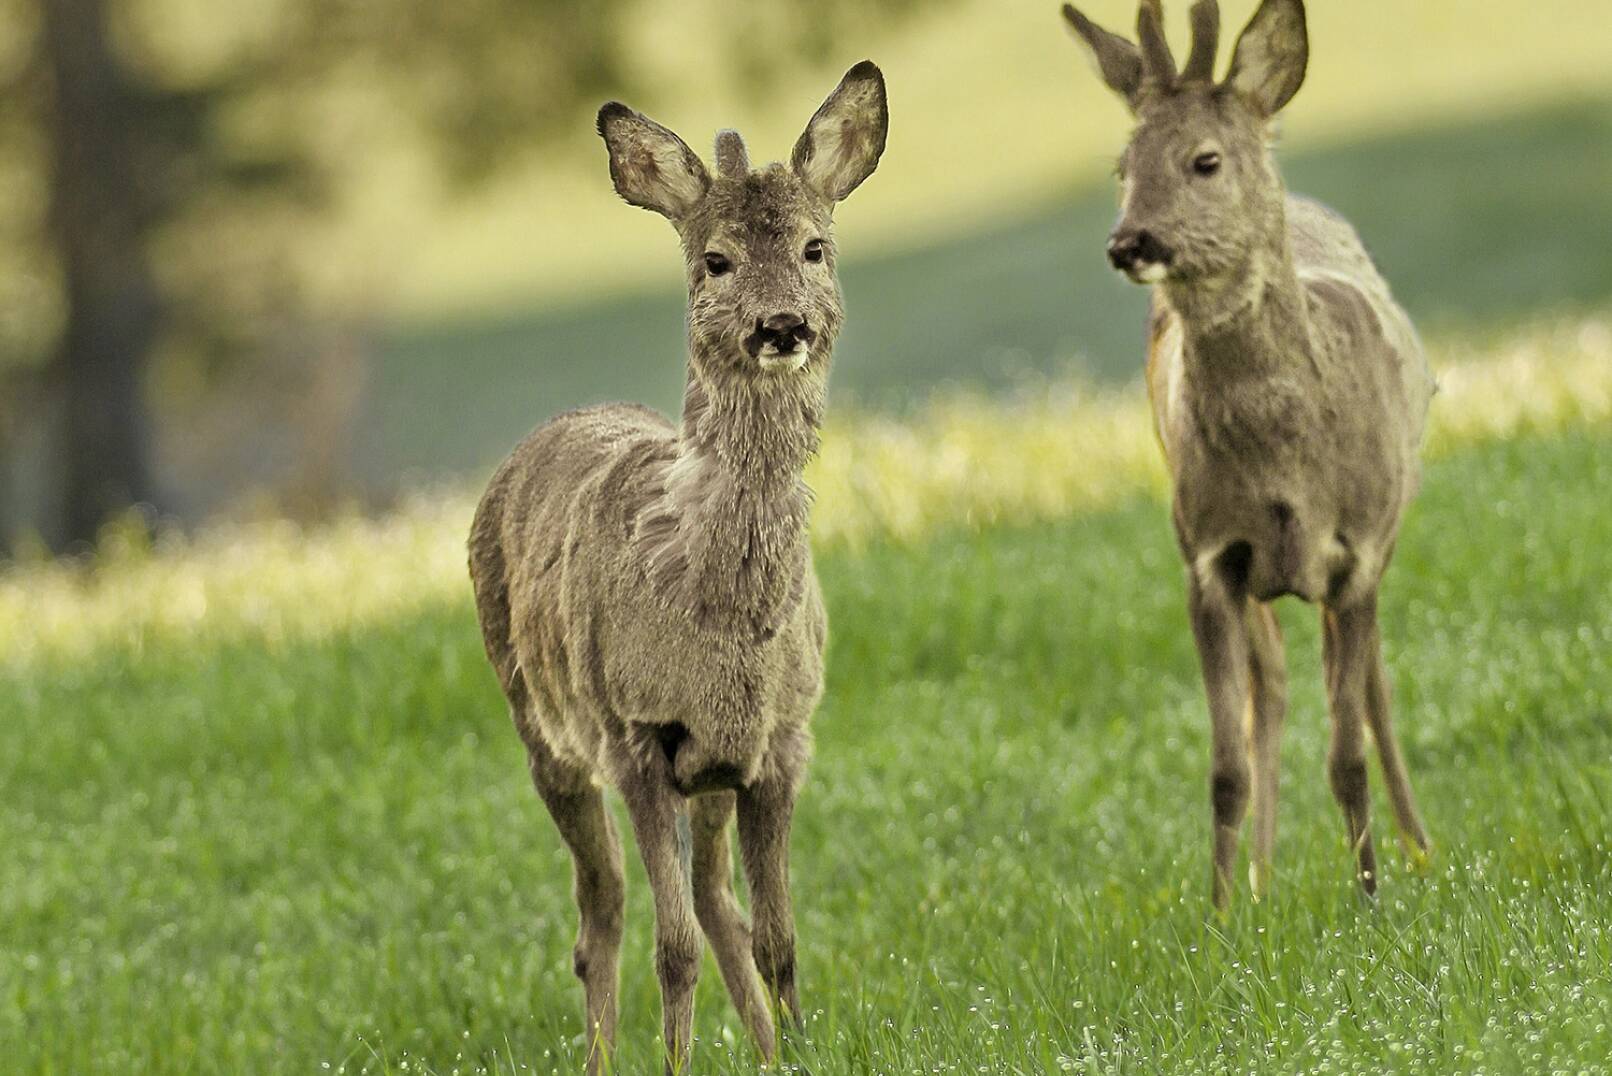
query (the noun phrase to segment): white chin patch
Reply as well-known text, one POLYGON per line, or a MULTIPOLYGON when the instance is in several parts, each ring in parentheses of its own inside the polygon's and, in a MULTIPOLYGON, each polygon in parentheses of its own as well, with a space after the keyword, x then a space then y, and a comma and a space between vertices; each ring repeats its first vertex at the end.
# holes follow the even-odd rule
POLYGON ((781 373, 796 372, 803 368, 809 355, 809 348, 799 347, 790 352, 780 352, 771 344, 764 346, 757 357, 762 370, 771 373, 781 373))
POLYGON ((1168 270, 1165 264, 1157 262, 1147 262, 1135 265, 1128 274, 1134 282, 1148 285, 1160 283, 1166 279, 1168 270))

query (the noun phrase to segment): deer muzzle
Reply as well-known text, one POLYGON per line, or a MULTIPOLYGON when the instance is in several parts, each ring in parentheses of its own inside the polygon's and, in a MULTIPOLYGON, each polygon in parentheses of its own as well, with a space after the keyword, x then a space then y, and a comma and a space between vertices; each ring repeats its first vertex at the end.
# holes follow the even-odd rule
POLYGON ((1107 245, 1107 255, 1113 267, 1139 283, 1158 283, 1167 275, 1174 256, 1173 250, 1148 229, 1122 226, 1110 235, 1107 245))

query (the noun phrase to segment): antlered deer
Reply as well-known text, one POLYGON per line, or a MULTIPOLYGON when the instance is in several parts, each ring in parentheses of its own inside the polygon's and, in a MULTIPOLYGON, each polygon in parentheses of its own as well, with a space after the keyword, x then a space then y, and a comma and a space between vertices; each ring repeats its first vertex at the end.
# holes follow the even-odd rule
POLYGON ((1225 906, 1250 793, 1254 812, 1251 884, 1257 900, 1269 885, 1275 832, 1279 742, 1286 706, 1284 649, 1270 602, 1287 594, 1322 605, 1324 663, 1332 728, 1327 776, 1344 815, 1361 885, 1374 893, 1378 874, 1369 823, 1365 729, 1371 731, 1403 838, 1416 858, 1429 848, 1393 730, 1377 621, 1377 595, 1406 508, 1419 484, 1419 446, 1434 385, 1414 329, 1347 221, 1317 203, 1286 194, 1269 149, 1268 122, 1300 89, 1308 61, 1307 28, 1302 0, 1264 0, 1237 43, 1227 77, 1214 80, 1220 17, 1215 0, 1199 0, 1191 10, 1192 52, 1179 75, 1164 35, 1160 0, 1143 0, 1138 21, 1139 46, 1098 26, 1070 5, 1062 10, 1105 83, 1128 103, 1138 122, 1120 162, 1123 210, 1106 247, 1111 262, 1134 281, 1154 286, 1147 369, 1150 398, 1173 484, 1173 518, 1188 573, 1190 618, 1200 658, 1212 724, 1213 893, 1216 906, 1225 906))

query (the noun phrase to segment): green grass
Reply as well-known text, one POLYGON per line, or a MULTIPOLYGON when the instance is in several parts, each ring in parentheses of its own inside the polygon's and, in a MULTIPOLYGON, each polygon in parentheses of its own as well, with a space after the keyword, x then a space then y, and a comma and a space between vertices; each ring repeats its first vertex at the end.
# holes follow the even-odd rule
MULTIPOLYGON (((817 722, 818 752, 797 818, 793 863, 809 1041, 798 1052, 812 1072, 1607 1071, 1612 1049, 1612 523, 1594 492, 1612 486, 1612 432, 1603 427, 1466 449, 1433 464, 1385 592, 1384 623, 1402 733, 1438 853, 1426 876, 1410 875, 1391 851, 1375 908, 1355 892, 1339 819, 1322 780, 1325 733, 1312 615, 1285 608, 1294 678, 1275 899, 1216 920, 1207 909, 1207 732, 1164 506, 1144 498, 1100 515, 825 555, 819 564, 833 620, 830 685, 817 722)), ((574 924, 567 857, 531 788, 464 600, 375 629, 294 641, 192 640, 0 667, 0 1038, 14 1072, 375 1072, 574 1071, 581 1057, 580 992, 568 968, 574 924)), ((629 847, 629 924, 623 975, 622 1071, 649 1071, 658 1024, 647 889, 629 847)), ((710 961, 699 986, 699 1070, 754 1071, 710 961)), ((1378 841, 1391 844, 1380 796, 1378 841)))
MULTIPOLYGON (((1283 156, 1289 185, 1338 207, 1353 220, 1424 332, 1484 333, 1546 310, 1586 310, 1612 301, 1612 201, 1605 192, 1612 169, 1612 100, 1587 99, 1474 120, 1426 125, 1283 156)), ((1115 212, 1113 182, 1106 178, 972 232, 891 255, 849 261, 842 272, 851 316, 835 358, 834 393, 883 408, 904 406, 946 383, 1002 390, 1029 375, 1060 374, 1071 367, 1099 382, 1124 382, 1139 374, 1146 294, 1112 274, 1101 251, 1115 212)), ((359 475, 374 487, 409 472, 480 474, 544 415, 573 404, 625 398, 676 411, 683 382, 683 295, 671 288, 594 300, 566 309, 463 319, 392 336, 376 361, 357 448, 359 475)), ((641 256, 676 261, 673 237, 657 232, 641 256)), ((1104 160, 1121 149, 1117 141, 1092 151, 1104 160)))

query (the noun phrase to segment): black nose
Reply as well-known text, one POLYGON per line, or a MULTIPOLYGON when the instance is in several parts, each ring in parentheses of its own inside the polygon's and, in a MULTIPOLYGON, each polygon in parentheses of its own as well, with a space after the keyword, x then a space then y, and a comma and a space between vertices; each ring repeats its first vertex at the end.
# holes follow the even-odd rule
POLYGON ((762 344, 771 344, 781 351, 793 351, 797 343, 809 344, 815 334, 809 329, 804 318, 794 313, 779 313, 758 322, 756 329, 756 334, 762 344))
POLYGON ((1126 272, 1139 264, 1153 263, 1168 266, 1172 260, 1174 252, 1147 229, 1122 228, 1114 232, 1108 240, 1107 253, 1113 268, 1126 272))

